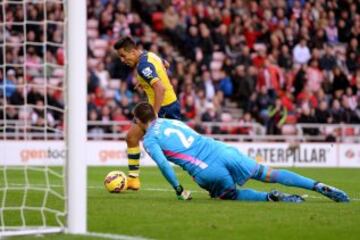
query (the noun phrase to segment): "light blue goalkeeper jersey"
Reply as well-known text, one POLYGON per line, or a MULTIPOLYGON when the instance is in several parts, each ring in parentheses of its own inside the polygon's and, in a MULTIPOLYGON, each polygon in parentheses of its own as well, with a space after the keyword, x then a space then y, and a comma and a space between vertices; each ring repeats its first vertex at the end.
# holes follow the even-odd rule
POLYGON ((230 147, 223 143, 201 135, 196 132, 181 121, 158 118, 151 123, 145 135, 143 143, 146 151, 157 164, 163 174, 172 186, 175 187, 179 185, 175 174, 168 161, 180 166, 192 176, 194 176, 199 172, 207 168, 209 164, 217 160, 222 151, 230 147))

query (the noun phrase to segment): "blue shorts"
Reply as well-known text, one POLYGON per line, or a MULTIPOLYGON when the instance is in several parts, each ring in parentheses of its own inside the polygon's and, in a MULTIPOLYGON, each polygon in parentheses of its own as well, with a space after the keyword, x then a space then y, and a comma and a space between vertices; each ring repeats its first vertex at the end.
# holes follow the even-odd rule
POLYGON ((194 176, 194 180, 198 183, 199 186, 208 191, 211 197, 214 198, 230 199, 234 196, 229 196, 228 193, 232 193, 236 192, 236 185, 242 185, 250 178, 254 176, 258 172, 259 166, 256 161, 250 158, 233 147, 230 147, 223 152, 219 158, 208 164, 208 167, 194 176))
POLYGON ((177 120, 181 120, 181 115, 180 104, 178 100, 176 100, 176 101, 168 105, 164 106, 161 107, 159 111, 158 116, 161 118, 173 119, 177 120))

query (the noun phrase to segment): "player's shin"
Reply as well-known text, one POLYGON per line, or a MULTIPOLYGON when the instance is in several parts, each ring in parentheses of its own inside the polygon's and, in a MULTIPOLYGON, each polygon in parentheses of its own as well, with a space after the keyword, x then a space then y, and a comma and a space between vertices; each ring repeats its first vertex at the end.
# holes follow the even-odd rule
POLYGON ((138 146, 136 147, 129 148, 127 149, 128 159, 129 175, 128 182, 128 189, 135 190, 139 190, 140 188, 140 182, 139 178, 140 168, 140 147, 138 146))
POLYGON ((280 169, 273 169, 267 166, 260 165, 258 169, 252 178, 255 179, 259 180, 263 182, 277 183, 282 184, 288 186, 290 186, 302 188, 310 190, 313 189, 314 185, 316 181, 312 179, 303 176, 291 171, 280 169))
POLYGON ((245 201, 268 201, 268 193, 266 192, 260 192, 250 189, 239 189, 237 190, 236 191, 236 200, 245 201))
POLYGON ((313 189, 314 185, 316 181, 298 174, 291 171, 279 169, 280 170, 274 169, 270 175, 270 182, 274 182, 289 186, 297 187, 306 189, 310 190, 313 189))

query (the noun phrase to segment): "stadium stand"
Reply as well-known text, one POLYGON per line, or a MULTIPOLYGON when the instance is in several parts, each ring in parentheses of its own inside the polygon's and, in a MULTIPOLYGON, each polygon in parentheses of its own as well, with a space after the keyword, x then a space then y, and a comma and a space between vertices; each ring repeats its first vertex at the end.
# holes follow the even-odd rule
MULTIPOLYGON (((18 131, 24 131, 24 121, 31 123, 28 130, 25 130, 36 134, 37 129, 44 128, 44 123, 47 122, 48 131, 54 133, 58 129, 62 129, 64 121, 63 116, 58 109, 64 109, 63 102, 64 97, 61 90, 63 86, 65 73, 64 68, 64 52, 61 45, 64 35, 64 27, 63 23, 64 15, 64 11, 61 4, 51 3, 46 4, 47 21, 45 23, 43 13, 44 3, 28 2, 25 15, 23 5, 14 3, 5 4, 6 18, 7 24, 2 24, 0 32, 0 42, 2 46, 0 50, 0 119, 1 126, 5 126, 4 123, 6 121, 6 131, 10 133, 18 131), (27 23, 25 27, 21 23, 26 15, 27 23), (45 35, 48 37, 44 46, 43 41, 45 35), (43 61, 46 57, 46 68, 43 61), (47 102, 47 111, 44 110, 47 102), (6 44, 3 43, 6 38, 6 44), (48 32, 45 34, 44 29, 48 32)), ((0 19, 4 19, 1 15, 0 19)))
MULTIPOLYGON (((360 6, 354 1, 330 1, 270 0, 248 1, 244 0, 206 1, 179 0, 169 1, 155 1, 133 0, 131 11, 124 1, 112 0, 88 0, 88 128, 91 138, 97 138, 103 134, 115 135, 127 129, 126 120, 131 119, 131 108, 143 98, 142 94, 134 91, 134 77, 130 69, 119 61, 112 49, 113 43, 122 35, 131 35, 138 43, 139 47, 157 53, 171 64, 169 74, 182 106, 183 118, 200 131, 213 134, 249 134, 288 135, 326 135, 326 139, 332 140, 333 131, 314 128, 313 124, 360 124, 360 6), (225 127, 232 122, 238 122, 237 126, 225 127), (199 124, 216 122, 212 125, 199 124)), ((44 81, 37 77, 37 72, 43 70, 37 68, 39 48, 5 50, 7 62, 27 61, 30 75, 28 81, 44 81), (27 51, 28 59, 21 59, 21 51, 27 51)), ((0 70, 1 88, 6 81, 6 98, 14 105, 22 101, 22 93, 14 87, 15 82, 22 82, 20 69, 10 68, 5 73, 0 70)), ((41 124, 41 118, 47 117, 50 123, 57 127, 62 127, 62 119, 58 119, 55 113, 45 116, 36 111, 36 105, 41 105, 44 97, 39 89, 29 89, 28 96, 35 106, 28 115, 35 124, 41 124)), ((335 135, 356 136, 360 134, 358 125, 336 125, 335 135)), ((47 61, 61 64, 63 55, 57 48, 49 48, 47 61)), ((14 107, 6 110, 7 119, 19 119, 25 115, 14 107)), ((50 80, 54 85, 61 86, 63 73, 59 70, 52 72, 50 80)), ((62 97, 55 90, 46 98, 57 106, 62 106, 62 97)), ((63 33, 55 25, 50 35, 55 42, 63 33)), ((29 29, 26 38, 36 40, 39 29, 29 29)), ((38 6, 34 3, 29 12, 32 17, 37 18, 38 6)), ((63 9, 52 9, 53 18, 61 17, 63 9)), ((10 9, 15 20, 21 9, 10 9)), ((19 39, 21 30, 7 28, 7 31, 19 31, 19 39)))
MULTIPOLYGON (((127 24, 121 19, 122 31, 126 34, 131 33, 144 49, 156 52, 171 63, 170 75, 181 102, 184 119, 193 122, 223 122, 223 126, 228 122, 259 122, 266 130, 269 135, 301 133, 311 135, 317 135, 323 132, 313 128, 300 130, 299 126, 316 123, 331 124, 355 124, 360 123, 359 45, 360 7, 351 1, 328 1, 319 3, 318 1, 211 1, 145 1, 137 0, 132 2, 134 12, 127 12, 127 24), (152 29, 139 22, 139 15, 152 29), (178 51, 186 59, 180 58, 174 53, 178 51), (133 29, 135 19, 138 32, 133 29)), ((116 103, 128 112, 128 106, 132 98, 131 94, 139 99, 137 94, 131 91, 134 77, 130 73, 127 78, 121 78, 122 82, 126 81, 129 89, 120 91, 115 88, 117 98, 116 103), (120 96, 126 96, 125 104, 119 100, 120 96)), ((215 134, 228 134, 246 133, 242 127, 228 129, 220 126, 211 128, 205 132, 215 134)), ((112 18, 120 19, 121 10, 125 16, 125 6, 120 4, 114 10, 111 1, 103 6, 104 11, 113 11, 112 18)), ((105 38, 114 40, 118 37, 114 28, 105 38)), ((358 134, 356 127, 352 134, 358 134)))

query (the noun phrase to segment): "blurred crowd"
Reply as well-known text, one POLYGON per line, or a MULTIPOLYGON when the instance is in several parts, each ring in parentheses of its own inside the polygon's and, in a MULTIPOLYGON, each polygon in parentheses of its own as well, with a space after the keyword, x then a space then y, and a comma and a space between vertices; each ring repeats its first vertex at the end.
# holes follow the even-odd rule
MULTIPOLYGON (((197 91, 204 91, 208 100, 213 100, 216 92, 221 91, 224 96, 236 102, 239 108, 244 110, 243 116, 250 114, 251 118, 265 125, 269 134, 279 134, 292 130, 283 126, 296 123, 360 123, 360 70, 359 66, 360 8, 358 1, 348 0, 317 1, 283 0, 271 1, 267 0, 253 1, 234 0, 224 1, 187 1, 177 0, 161 11, 152 12, 152 24, 166 34, 172 43, 191 61, 185 65, 186 73, 178 71, 175 76, 182 86, 181 92, 187 97, 192 94, 185 89, 193 89, 195 98, 199 98, 197 91), (193 67, 197 72, 187 71, 193 67), (163 19, 162 26, 158 19, 163 19)), ((197 107, 192 101, 183 101, 187 117, 193 118, 197 107)), ((184 63, 175 63, 177 68, 184 63)), ((216 110, 221 113, 222 108, 216 110)))
POLYGON ((1 127, 6 126, 6 132, 24 131, 39 132, 57 132, 63 128, 64 116, 63 112, 64 106, 63 89, 63 85, 65 73, 64 68, 64 50, 63 46, 64 40, 64 8, 61 2, 48 2, 45 4, 42 2, 14 1, 9 3, 3 1, 0 6, 6 11, 0 11, 0 17, 1 21, 5 20, 4 27, 0 27, 0 115, 1 127))
MULTIPOLYGON (((107 0, 101 3, 97 1, 90 2, 89 17, 94 20, 98 19, 98 37, 109 41, 108 48, 103 60, 97 63, 90 72, 89 118, 93 120, 120 119, 129 118, 130 109, 142 96, 133 90, 134 80, 133 74, 115 58, 111 58, 111 43, 115 41, 122 35, 132 35, 142 49, 157 53, 171 64, 169 76, 181 103, 184 120, 218 122, 234 121, 244 123, 258 122, 265 126, 268 134, 294 134, 296 130, 293 126, 297 123, 360 123, 360 46, 360 7, 356 0, 335 1, 265 0, 255 1, 235 0, 215 1, 174 0, 165 5, 163 0, 159 5, 149 4, 145 1, 133 1, 136 12, 129 12, 123 2, 107 0), (113 98, 105 100, 107 85, 114 78, 121 78, 119 90, 115 90, 113 98), (239 114, 227 111, 227 107, 235 105, 239 110, 239 114), (155 33, 142 23, 138 14, 150 25, 155 33), (185 59, 175 57, 174 50, 180 52, 185 59), (123 111, 112 111, 120 106, 123 111), (166 39, 165 43, 160 39, 158 34, 166 39)), ((318 134, 317 129, 307 129, 304 133, 314 135, 318 134)), ((231 133, 238 133, 244 129, 236 129, 231 133)), ((221 133, 221 129, 212 129, 217 133, 221 133)))
MULTIPOLYGON (((88 109, 89 131, 94 134, 101 133, 123 132, 129 125, 119 126, 90 124, 97 120, 105 124, 112 121, 118 122, 131 119, 131 108, 144 97, 142 93, 134 90, 136 80, 132 71, 117 58, 112 48, 113 44, 122 36, 131 35, 141 49, 157 53, 171 64, 168 71, 172 83, 181 103, 184 121, 222 122, 261 123, 266 129, 267 134, 295 134, 297 129, 292 126, 297 123, 343 123, 356 124, 360 122, 360 6, 356 0, 257 0, 215 0, 203 1, 183 0, 161 1, 157 4, 141 0, 131 1, 132 9, 122 0, 87 0, 88 22, 88 109)), ((45 91, 34 88, 25 91, 9 86, 32 81, 43 70, 49 71, 48 76, 53 74, 53 69, 36 67, 45 59, 57 66, 63 64, 62 49, 50 44, 46 49, 42 46, 28 44, 26 48, 7 48, 5 52, 7 63, 21 63, 26 60, 27 76, 23 75, 20 68, 8 67, 4 73, 0 68, 0 77, 6 84, 6 99, 16 98, 21 103, 21 97, 13 97, 14 93, 22 94, 34 92, 42 97, 42 101, 33 100, 34 108, 51 102, 62 109, 62 95, 55 89, 45 91), (15 70, 15 78, 11 77, 15 70)), ((32 30, 28 27, 26 37, 18 26, 8 26, 6 35, 17 38, 8 41, 42 41, 44 27, 40 26, 32 30)), ((63 33, 60 25, 45 28, 48 32, 48 42, 61 43, 63 33)), ((39 21, 43 18, 41 6, 29 3, 27 16, 39 21)), ((23 10, 19 7, 7 11, 7 21, 21 19, 23 10)), ((58 8, 54 7, 47 15, 54 21, 60 21, 63 16, 62 8, 58 8)), ((36 114, 55 123, 61 119, 54 112, 48 111, 48 115, 36 114)), ((231 128, 230 134, 249 133, 249 128, 231 128)), ((206 131, 214 133, 230 132, 229 130, 215 127, 206 131)), ((317 129, 308 129, 303 133, 313 135, 319 134, 317 129)), ((17 108, 7 112, 20 115, 17 108)), ((27 96, 26 99, 39 99, 27 96)))

